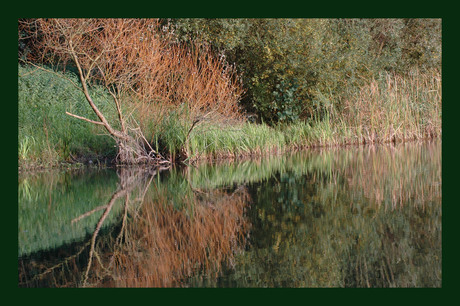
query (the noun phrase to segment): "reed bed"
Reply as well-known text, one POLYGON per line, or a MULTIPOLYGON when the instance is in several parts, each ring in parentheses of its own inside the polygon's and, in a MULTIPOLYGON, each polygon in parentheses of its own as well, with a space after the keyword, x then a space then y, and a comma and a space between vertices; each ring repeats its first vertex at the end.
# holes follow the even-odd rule
POLYGON ((230 123, 214 120, 205 121, 196 126, 191 133, 187 134, 188 125, 180 123, 180 119, 169 116, 164 130, 174 131, 174 135, 179 135, 180 141, 174 141, 171 134, 163 134, 157 142, 174 143, 168 146, 172 150, 177 150, 182 146, 188 154, 188 161, 230 159, 263 156, 307 148, 386 143, 395 143, 442 137, 442 84, 440 74, 436 72, 426 73, 415 72, 403 77, 395 74, 383 73, 379 79, 374 79, 358 90, 349 90, 341 107, 333 107, 325 111, 322 117, 318 116, 312 119, 281 125, 271 126, 246 122, 242 120, 235 120, 230 123))
POLYGON ((379 79, 372 79, 369 84, 354 92, 350 92, 344 104, 343 113, 344 124, 350 129, 355 130, 354 134, 355 142, 370 143, 401 142, 418 139, 427 139, 441 136, 442 132, 442 82, 440 73, 436 71, 422 73, 415 71, 406 76, 388 73, 381 75, 379 79))

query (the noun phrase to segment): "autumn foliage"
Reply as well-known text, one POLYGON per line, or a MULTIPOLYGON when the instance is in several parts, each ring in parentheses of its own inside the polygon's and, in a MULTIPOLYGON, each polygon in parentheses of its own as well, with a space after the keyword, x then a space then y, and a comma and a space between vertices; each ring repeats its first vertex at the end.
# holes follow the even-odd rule
POLYGON ((165 109, 185 104, 189 110, 188 114, 195 118, 211 113, 216 113, 232 117, 237 116, 237 104, 242 92, 240 83, 233 67, 227 64, 223 58, 217 58, 212 55, 208 46, 196 43, 184 45, 171 40, 167 32, 160 27, 158 20, 154 19, 37 19, 20 21, 19 31, 27 34, 31 51, 24 61, 35 64, 51 64, 60 69, 73 66, 78 72, 81 83, 74 85, 83 91, 90 106, 98 117, 97 121, 68 113, 73 117, 103 126, 108 133, 117 140, 119 151, 119 161, 126 163, 148 162, 151 158, 158 158, 141 131, 138 124, 127 110, 133 102, 140 102, 144 105, 143 112, 149 112, 161 116, 165 109), (87 89, 92 86, 103 86, 110 94, 118 114, 118 122, 109 122, 93 101, 87 89))

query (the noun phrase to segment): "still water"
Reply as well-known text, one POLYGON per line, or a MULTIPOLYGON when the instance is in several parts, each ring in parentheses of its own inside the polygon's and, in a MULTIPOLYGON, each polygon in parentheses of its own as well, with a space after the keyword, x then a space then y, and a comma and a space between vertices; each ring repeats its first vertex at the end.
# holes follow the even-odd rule
POLYGON ((201 165, 167 170, 135 168, 20 174, 18 184, 18 274, 20 287, 440 287, 442 278, 442 206, 441 141, 431 142, 316 150, 255 160, 201 165))

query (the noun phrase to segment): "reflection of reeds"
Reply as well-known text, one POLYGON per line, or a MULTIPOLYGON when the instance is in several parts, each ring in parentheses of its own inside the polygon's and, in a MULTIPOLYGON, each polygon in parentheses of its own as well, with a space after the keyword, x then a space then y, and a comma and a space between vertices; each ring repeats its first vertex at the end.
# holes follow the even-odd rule
POLYGON ((359 154, 361 158, 348 158, 349 164, 346 168, 343 174, 348 180, 350 187, 362 189, 364 194, 371 202, 393 208, 400 207, 410 199, 418 206, 423 206, 428 201, 436 200, 441 197, 442 176, 441 171, 441 151, 435 148, 436 145, 427 143, 421 144, 413 143, 415 144, 401 144, 397 149, 391 146, 380 146, 376 147, 372 146, 362 150, 353 152, 352 150, 349 154, 359 154))
POLYGON ((430 214, 425 214, 418 210, 405 207, 398 214, 404 215, 399 222, 394 222, 384 214, 380 215, 377 221, 363 223, 358 230, 370 233, 363 236, 362 241, 346 251, 347 257, 345 268, 347 277, 346 286, 351 287, 440 287, 442 278, 442 267, 441 221, 435 208, 430 209, 430 214))
MULTIPOLYGON (((297 287, 439 287, 441 283, 442 228, 441 217, 441 147, 439 142, 400 144, 393 146, 368 146, 360 148, 353 147, 337 150, 323 150, 305 153, 301 158, 296 156, 280 164, 266 165, 254 173, 255 185, 251 190, 257 229, 253 231, 252 239, 258 246, 238 256, 236 269, 227 282, 243 287, 276 287, 280 286, 297 287)), ((206 179, 212 182, 218 182, 209 170, 206 179)), ((198 186, 202 179, 197 175, 195 182, 198 186)), ((229 173, 236 177, 239 170, 233 170, 229 173)))
MULTIPOLYGON (((83 238, 95 228, 93 227, 100 215, 100 210, 96 211, 91 215, 85 218, 80 222, 71 222, 77 217, 87 212, 95 209, 106 201, 114 191, 116 184, 116 176, 113 172, 103 170, 83 172, 79 171, 61 172, 60 171, 37 173, 28 175, 20 174, 18 181, 18 256, 22 256, 39 251, 45 251, 83 238)), ((110 220, 106 220, 104 227, 114 222, 114 217, 110 216, 110 220)))
POLYGON ((201 164, 196 167, 186 168, 188 179, 194 188, 213 188, 221 186, 254 182, 268 179, 278 172, 283 173, 289 171, 297 175, 310 174, 314 177, 319 179, 323 177, 335 183, 341 177, 355 190, 362 190, 367 198, 377 205, 390 205, 394 208, 410 198, 415 200, 415 204, 420 205, 441 195, 442 178, 441 169, 441 152, 438 148, 439 142, 417 142, 395 145, 374 145, 362 147, 332 148, 325 150, 313 150, 289 156, 273 156, 263 159, 259 159, 236 162, 223 162, 217 165, 201 164))
MULTIPOLYGON (((237 262, 233 276, 237 284, 242 286, 373 287, 394 287, 439 286, 441 279, 441 153, 439 142, 400 144, 393 146, 373 146, 335 150, 319 150, 255 161, 245 161, 239 164, 199 165, 195 168, 187 168, 183 176, 175 169, 154 178, 147 192, 141 183, 136 193, 130 193, 120 217, 120 226, 112 229, 112 235, 100 234, 94 246, 94 258, 88 273, 87 286, 154 287, 186 286, 188 278, 192 279, 189 284, 196 285, 196 274, 203 274, 211 279, 218 274, 223 262, 237 262), (244 252, 237 252, 244 244, 249 225, 248 220, 255 213, 257 220, 252 236, 257 247, 244 252), (241 187, 232 194, 214 188, 248 184, 249 192, 241 187), (243 214, 249 200, 250 191, 255 208, 243 214), (134 205, 131 201, 145 196, 146 200, 140 205, 134 205), (270 273, 260 274, 268 269, 270 273)), ((60 273, 57 268, 52 280, 62 277, 63 281, 57 284, 79 285, 87 266, 87 260, 77 260, 69 253, 69 264, 60 264, 69 271, 77 266, 77 271, 60 273)), ((136 182, 134 173, 121 174, 119 186, 129 186, 136 182)), ((83 214, 81 222, 88 217, 83 214)), ((54 261, 51 266, 60 265, 54 261)))

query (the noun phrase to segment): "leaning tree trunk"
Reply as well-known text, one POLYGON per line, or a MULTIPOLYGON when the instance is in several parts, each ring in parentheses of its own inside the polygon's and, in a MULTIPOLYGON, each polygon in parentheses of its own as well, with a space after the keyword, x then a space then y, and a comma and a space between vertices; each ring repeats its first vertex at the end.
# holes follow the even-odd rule
MULTIPOLYGON (((70 60, 77 68, 80 82, 69 81, 84 93, 86 99, 98 118, 94 120, 69 113, 73 117, 103 127, 116 142, 118 149, 117 162, 123 164, 154 163, 168 163, 159 153, 152 149, 135 120, 128 114, 122 112, 122 102, 126 99, 132 99, 153 106, 157 104, 176 107, 180 104, 186 102, 193 117, 198 116, 204 112, 216 112, 225 116, 238 117, 237 106, 239 98, 243 92, 234 69, 222 59, 213 58, 210 48, 194 42, 189 48, 173 42, 157 19, 52 19, 41 19, 20 20, 20 29, 30 41, 31 52, 26 56, 34 62, 45 62, 65 67, 70 60), (89 85, 103 86, 111 96, 118 116, 116 126, 104 116, 93 101, 88 90, 89 85)), ((180 159, 186 159, 190 153, 184 149, 180 159)), ((163 111, 152 109, 159 117, 163 111)), ((187 135, 186 143, 193 127, 195 122, 187 135)))
POLYGON ((121 126, 121 131, 114 129, 109 123, 101 111, 97 107, 89 93, 87 83, 87 79, 90 72, 84 73, 81 67, 77 54, 72 45, 72 41, 70 41, 70 53, 77 67, 80 80, 83 92, 87 101, 99 119, 101 121, 95 121, 67 112, 65 113, 71 116, 97 125, 102 125, 106 130, 116 141, 118 149, 118 153, 116 159, 119 164, 165 164, 170 163, 151 147, 148 143, 139 127, 135 128, 127 128, 125 120, 122 114, 120 104, 115 94, 111 93, 113 99, 116 105, 118 116, 121 126), (132 135, 128 134, 129 130, 132 135))
MULTIPOLYGON (((73 85, 81 90, 98 119, 92 120, 66 111, 66 115, 94 124, 102 126, 116 142, 118 148, 117 163, 121 164, 160 163, 169 163, 162 156, 153 150, 146 140, 137 124, 131 120, 124 118, 121 107, 121 100, 128 96, 139 81, 139 74, 150 67, 138 56, 140 48, 152 48, 150 41, 143 39, 151 36, 151 30, 156 23, 148 20, 101 19, 33 19, 20 21, 21 30, 29 33, 32 40, 31 47, 36 61, 48 62, 60 66, 66 66, 67 61, 73 62, 78 70, 79 84, 68 79, 73 85), (102 85, 112 97, 117 112, 120 128, 115 128, 107 119, 94 102, 88 89, 91 84, 102 85)), ((45 68, 38 68, 50 71, 45 68)))

